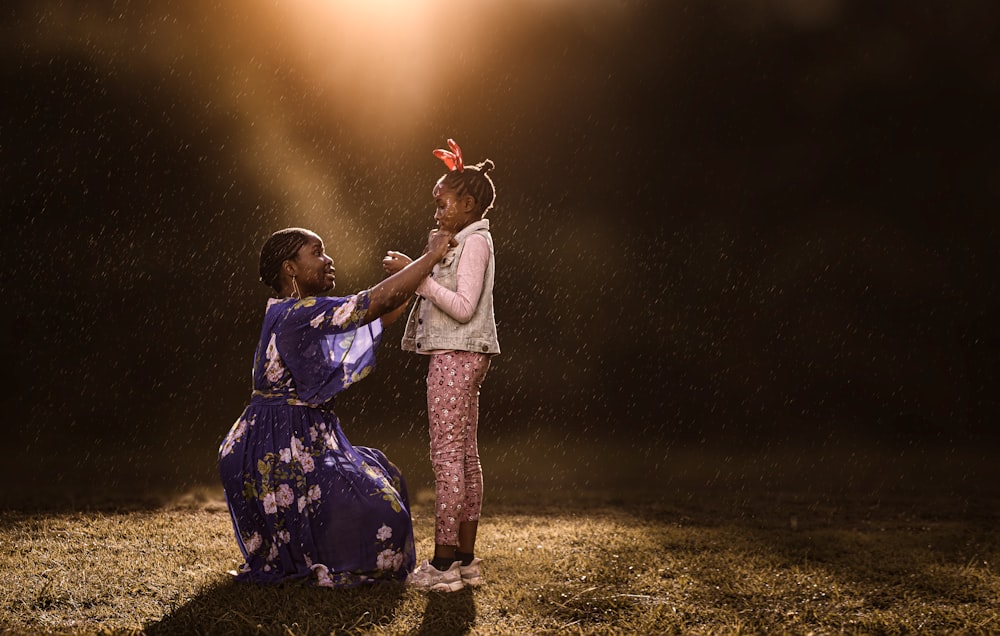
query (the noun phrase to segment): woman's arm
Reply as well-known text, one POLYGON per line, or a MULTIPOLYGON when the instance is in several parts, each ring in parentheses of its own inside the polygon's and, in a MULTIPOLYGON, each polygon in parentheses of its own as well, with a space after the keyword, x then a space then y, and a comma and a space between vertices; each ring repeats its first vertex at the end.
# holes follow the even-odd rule
MULTIPOLYGON (((400 252, 390 250, 382 260, 383 268, 387 275, 391 275, 396 273, 412 262, 411 258, 400 252)), ((384 326, 396 322, 408 306, 413 297, 409 295, 402 305, 382 315, 381 318, 384 326)))
POLYGON ((446 230, 432 230, 429 234, 427 247, 423 255, 373 287, 370 294, 370 302, 366 318, 370 321, 383 316, 405 305, 415 292, 420 283, 429 276, 435 264, 443 258, 449 248, 454 244, 454 233, 446 230))
POLYGON ((409 305, 412 297, 408 297, 406 301, 396 308, 383 314, 381 318, 384 327, 396 322, 401 316, 409 305))

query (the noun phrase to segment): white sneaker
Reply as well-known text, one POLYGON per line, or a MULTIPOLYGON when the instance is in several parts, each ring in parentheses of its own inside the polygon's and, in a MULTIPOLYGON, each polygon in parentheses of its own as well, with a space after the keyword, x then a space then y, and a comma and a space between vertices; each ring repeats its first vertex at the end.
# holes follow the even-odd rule
POLYGON ((428 560, 424 560, 422 564, 407 577, 406 583, 413 586, 426 588, 432 591, 447 592, 459 591, 464 587, 461 572, 461 561, 454 561, 447 571, 441 571, 434 567, 428 560))
POLYGON ((479 558, 474 558, 468 566, 460 566, 460 573, 463 584, 470 586, 479 586, 482 582, 480 565, 481 559, 479 558))

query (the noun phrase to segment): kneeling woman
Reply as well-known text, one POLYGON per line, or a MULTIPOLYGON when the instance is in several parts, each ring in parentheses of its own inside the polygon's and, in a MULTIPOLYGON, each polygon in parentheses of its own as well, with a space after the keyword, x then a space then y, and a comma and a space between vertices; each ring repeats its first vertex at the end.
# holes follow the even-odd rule
POLYGON ((374 352, 381 338, 382 318, 395 320, 417 287, 447 251, 453 233, 432 231, 425 254, 414 263, 368 290, 346 297, 323 296, 335 288, 333 260, 326 254, 321 238, 309 230, 290 228, 274 233, 260 250, 260 279, 274 289, 278 297, 268 301, 253 367, 252 400, 220 444, 219 469, 238 544, 245 560, 238 579, 271 584, 289 579, 313 577, 319 585, 343 587, 385 579, 404 580, 415 563, 411 518, 405 485, 399 470, 378 450, 350 444, 332 408, 335 395, 368 374, 374 366, 374 352))

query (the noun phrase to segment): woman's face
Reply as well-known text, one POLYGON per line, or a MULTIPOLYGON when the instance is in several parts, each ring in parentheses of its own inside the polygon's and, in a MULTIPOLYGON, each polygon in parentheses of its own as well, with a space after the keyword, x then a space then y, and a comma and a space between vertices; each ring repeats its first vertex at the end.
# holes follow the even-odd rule
POLYGON ((477 219, 474 212, 474 199, 469 195, 457 196, 453 189, 438 182, 433 191, 436 208, 434 217, 439 228, 455 232, 459 231, 477 219))
POLYGON ((326 254, 323 241, 316 235, 312 235, 298 251, 294 259, 291 259, 294 267, 295 279, 302 297, 319 295, 332 291, 335 287, 335 269, 333 263, 333 259, 326 254))

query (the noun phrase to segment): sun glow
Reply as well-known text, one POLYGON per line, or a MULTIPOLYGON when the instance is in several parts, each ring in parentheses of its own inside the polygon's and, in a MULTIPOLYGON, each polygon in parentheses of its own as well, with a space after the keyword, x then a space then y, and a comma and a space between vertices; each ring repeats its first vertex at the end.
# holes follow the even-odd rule
POLYGON ((286 224, 306 225, 324 234, 340 234, 343 259, 377 243, 371 224, 354 222, 361 198, 351 171, 343 168, 371 149, 426 147, 479 124, 495 133, 509 125, 500 110, 468 111, 471 102, 501 109, 519 101, 538 104, 550 94, 552 51, 542 47, 539 60, 528 57, 520 37, 526 25, 535 24, 541 43, 552 29, 571 29, 591 39, 617 34, 614 17, 622 14, 623 0, 485 0, 457 5, 449 0, 228 0, 172 6, 126 4, 105 6, 38 0, 38 11, 46 16, 28 36, 33 46, 46 55, 77 55, 108 72, 121 86, 145 88, 152 82, 168 93, 189 117, 226 133, 224 165, 214 170, 229 184, 247 178, 268 195, 286 224), (495 98, 482 101, 485 90, 495 98))
POLYGON ((295 0, 280 5, 280 10, 286 12, 294 50, 303 68, 310 78, 332 93, 336 115, 366 127, 374 126, 394 134, 402 133, 431 106, 443 56, 459 53, 445 37, 438 2, 408 2, 389 0, 295 0))

